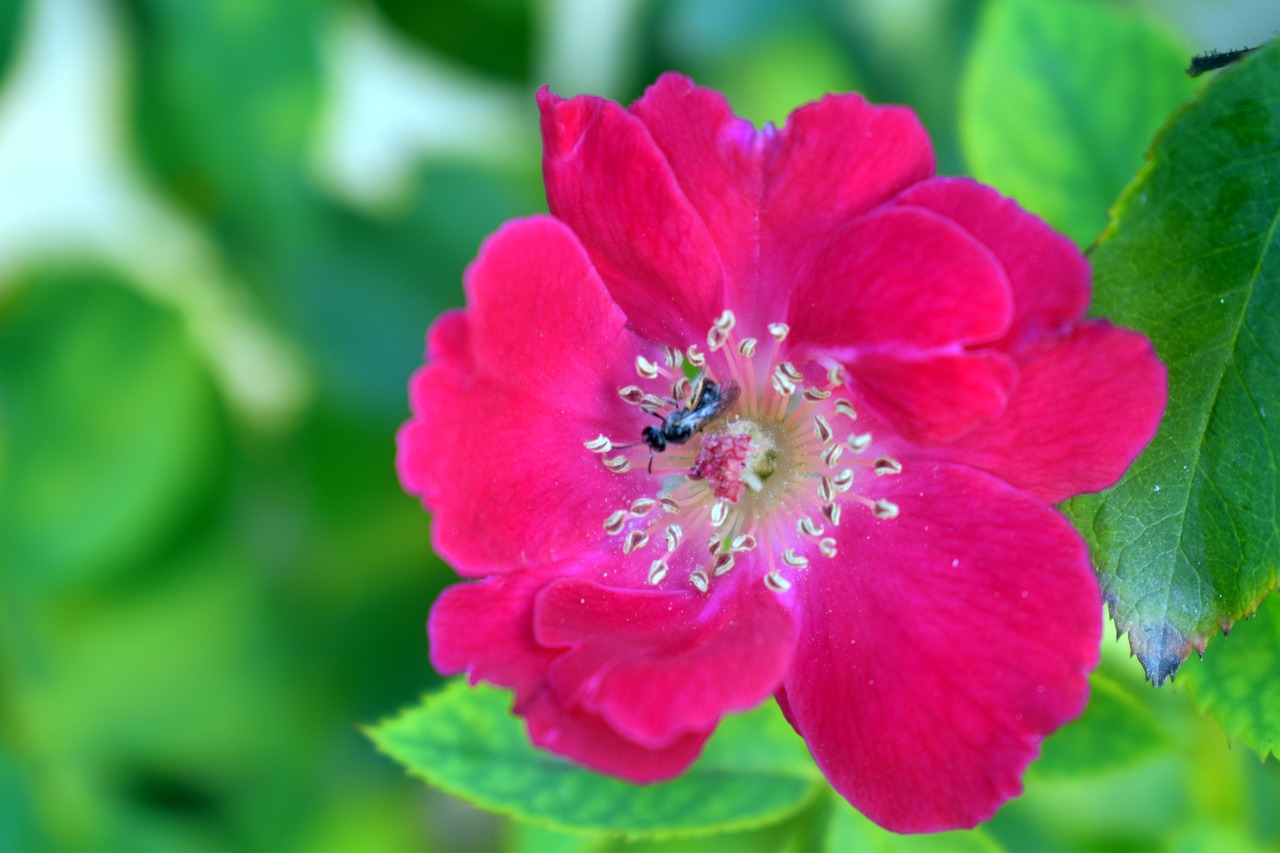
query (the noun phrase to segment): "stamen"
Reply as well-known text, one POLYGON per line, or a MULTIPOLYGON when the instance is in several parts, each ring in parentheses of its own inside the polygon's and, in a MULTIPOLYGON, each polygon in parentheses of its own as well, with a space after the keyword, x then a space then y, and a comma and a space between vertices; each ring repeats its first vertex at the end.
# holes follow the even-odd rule
POLYGON ((817 525, 811 518, 806 516, 806 517, 797 522, 797 530, 802 534, 814 537, 819 537, 824 532, 823 528, 817 525))
POLYGON ((631 468, 631 461, 624 456, 620 455, 612 457, 602 457, 602 461, 605 467, 615 474, 623 474, 628 472, 631 468))
POLYGON ((701 370, 705 368, 706 360, 705 356, 698 351, 696 344, 691 344, 686 348, 685 352, 687 360, 695 367, 701 370))
POLYGON ((841 514, 841 506, 832 502, 824 503, 822 510, 823 514, 832 525, 838 527, 841 514))
POLYGON ((637 355, 635 360, 636 370, 639 375, 646 379, 655 379, 658 375, 658 365, 641 355, 637 355))
POLYGON ((753 550, 757 545, 757 540, 753 535, 747 534, 737 536, 733 539, 730 546, 732 551, 743 552, 753 550))
POLYGON ((713 577, 718 577, 729 572, 734 567, 734 557, 732 552, 725 552, 716 556, 712 573, 713 577))
POLYGON ((700 592, 704 594, 709 590, 709 579, 705 571, 699 569, 690 574, 690 581, 695 588, 700 592))
POLYGON ((641 530, 634 530, 629 533, 624 541, 623 550, 624 554, 629 554, 647 544, 649 540, 648 534, 641 530))
POLYGON ((819 550, 825 557, 834 558, 838 553, 836 539, 829 537, 825 537, 819 543, 819 550))
POLYGON ((641 517, 649 513, 657 504, 656 500, 648 498, 642 498, 634 501, 630 508, 630 513, 636 517, 641 517))
POLYGON ((854 477, 853 469, 845 468, 833 479, 832 483, 838 492, 842 492, 847 491, 852 485, 854 477))
POLYGON ((618 510, 608 516, 605 520, 603 525, 606 532, 609 536, 614 536, 620 534, 624 528, 628 515, 627 511, 623 510, 618 510))
POLYGON ((829 384, 834 387, 842 386, 844 384, 843 371, 840 365, 832 365, 827 372, 827 376, 829 384))
POLYGON ((860 453, 867 449, 873 439, 870 433, 854 434, 848 438, 847 443, 851 450, 856 453, 860 453))
POLYGON ((767 326, 769 332, 777 342, 781 343, 785 340, 790 330, 788 325, 784 323, 772 323, 767 326))
POLYGON ((668 552, 674 552, 681 542, 683 535, 682 527, 678 524, 672 523, 666 527, 664 534, 666 541, 668 552))
POLYGON ((883 498, 875 501, 872 512, 875 517, 881 519, 889 519, 896 518, 899 513, 899 507, 894 503, 883 498))
POLYGON ((818 492, 819 497, 824 503, 833 501, 834 495, 834 490, 831 478, 823 476, 820 481, 818 492))
POLYGON ((612 441, 601 433, 597 438, 590 441, 584 442, 584 445, 590 452, 603 454, 609 452, 612 448, 612 441))
POLYGON ((794 568, 801 569, 809 567, 809 560, 805 557, 796 553, 793 549, 787 549, 782 556, 783 562, 794 568))
POLYGON ((723 500, 718 500, 713 504, 710 515, 712 526, 717 528, 723 525, 728 515, 728 503, 723 500))
POLYGON ((674 400, 678 402, 682 402, 687 399, 691 391, 691 385, 689 381, 686 377, 682 376, 672 385, 671 394, 674 400))
POLYGON ((618 388, 618 393, 621 398, 632 405, 638 405, 644 400, 645 392, 640 387, 633 385, 618 388))
POLYGON ((834 433, 830 425, 826 419, 821 413, 816 413, 813 419, 815 436, 824 444, 828 444, 833 440, 834 433))
POLYGON ((757 350, 757 338, 747 338, 739 343, 738 350, 741 355, 747 358, 752 358, 757 350))
POLYGON ((661 497, 657 500, 664 512, 671 514, 678 514, 680 511, 680 505, 675 501, 666 497, 661 497))
POLYGON ((781 395, 788 396, 794 393, 796 389, 796 384, 780 372, 780 368, 775 368, 771 378, 772 387, 781 395))
POLYGON ((817 402, 829 398, 831 394, 830 390, 821 389, 814 387, 809 387, 804 393, 804 398, 810 402, 817 402))
POLYGON ((791 587, 791 583, 784 578, 779 572, 775 571, 765 575, 764 582, 767 588, 774 592, 779 593, 788 591, 791 587))
POLYGON ((677 369, 681 367, 683 362, 683 352, 678 348, 668 346, 664 348, 664 359, 667 366, 673 368, 677 369))
POLYGON ((664 579, 668 572, 669 568, 664 559, 659 559, 652 562, 648 574, 648 580, 649 584, 656 586, 664 579))
POLYGON ((709 556, 715 557, 722 549, 722 541, 720 537, 712 534, 707 541, 707 548, 709 556))
POLYGON ((873 471, 878 475, 895 475, 901 473, 903 469, 901 463, 890 457, 880 457, 875 460, 873 471))
POLYGON ((852 420, 857 420, 857 415, 852 403, 846 399, 840 399, 835 402, 834 406, 837 413, 845 416, 852 420))
POLYGON ((785 361, 778 364, 777 369, 782 372, 793 382, 799 384, 805 379, 802 373, 790 362, 785 361))
POLYGON ((824 464, 830 467, 835 467, 836 464, 843 451, 843 445, 839 444, 831 444, 824 452, 822 456, 824 464))
POLYGON ((645 393, 642 398, 641 403, 642 408, 659 410, 664 409, 667 405, 667 401, 662 398, 650 393, 645 393))
POLYGON ((736 323, 736 319, 732 311, 726 309, 721 316, 714 322, 708 333, 707 342, 711 351, 716 351, 726 343, 730 333, 736 323))

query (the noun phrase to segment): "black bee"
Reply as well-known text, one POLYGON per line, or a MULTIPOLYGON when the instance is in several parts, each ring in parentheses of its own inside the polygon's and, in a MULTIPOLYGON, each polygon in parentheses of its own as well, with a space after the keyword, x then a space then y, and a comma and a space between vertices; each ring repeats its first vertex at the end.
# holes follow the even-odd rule
POLYGON ((1237 61, 1250 53, 1259 49, 1258 47, 1251 47, 1219 52, 1215 50, 1194 57, 1186 71, 1189 76, 1196 77, 1209 71, 1221 68, 1237 61))
POLYGON ((741 389, 734 383, 724 387, 715 381, 700 377, 695 384, 688 406, 674 410, 665 416, 661 425, 645 427, 641 435, 642 442, 651 448, 649 470, 652 474, 653 452, 663 452, 669 444, 683 444, 728 410, 738 398, 741 389))

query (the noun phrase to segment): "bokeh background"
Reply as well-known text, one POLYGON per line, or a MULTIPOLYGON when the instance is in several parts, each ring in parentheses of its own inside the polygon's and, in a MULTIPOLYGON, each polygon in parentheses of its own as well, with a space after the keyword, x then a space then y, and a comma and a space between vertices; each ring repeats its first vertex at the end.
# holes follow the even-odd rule
MULTIPOLYGON (((394 478, 394 431, 407 414, 405 387, 432 318, 461 301, 460 274, 482 238, 504 219, 543 210, 534 91, 540 85, 631 100, 663 69, 679 69, 725 92, 744 116, 781 122, 790 108, 830 90, 860 89, 873 100, 913 105, 933 134, 942 173, 967 173, 956 109, 976 26, 994 0, 146 0, 0 0, 0 850, 379 850, 602 849, 623 844, 516 827, 428 789, 376 752, 359 730, 440 685, 427 660, 423 624, 432 599, 453 577, 430 552, 427 518, 394 478)), ((1064 751, 988 829, 1008 849, 1266 850, 1280 845, 1280 772, 1195 713, 1177 686, 1152 691, 1121 643, 1105 640, 1099 713, 1114 716, 1080 755, 1122 755, 1105 773, 1076 776, 1064 751)), ((1257 44, 1280 31, 1280 5, 1271 0, 1136 0, 1127 4, 1192 52, 1257 44)), ((733 849, 802 845, 786 826, 725 841, 733 849)))

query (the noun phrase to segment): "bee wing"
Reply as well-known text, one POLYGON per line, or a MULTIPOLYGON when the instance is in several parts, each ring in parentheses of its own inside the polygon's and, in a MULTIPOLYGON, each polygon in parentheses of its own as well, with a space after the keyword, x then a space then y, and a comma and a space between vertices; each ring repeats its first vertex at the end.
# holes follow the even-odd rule
POLYGON ((724 387, 721 392, 721 399, 716 407, 718 413, 722 413, 730 409, 740 396, 741 392, 740 386, 736 382, 732 382, 724 387))

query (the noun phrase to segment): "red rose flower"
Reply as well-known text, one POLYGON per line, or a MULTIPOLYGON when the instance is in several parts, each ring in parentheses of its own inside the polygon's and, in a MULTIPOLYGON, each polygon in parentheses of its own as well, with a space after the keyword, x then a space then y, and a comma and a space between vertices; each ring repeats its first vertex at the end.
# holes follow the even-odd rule
POLYGON ((1049 503, 1113 484, 1152 436, 1165 404, 1165 372, 1143 336, 1081 317, 1089 297, 1089 267, 1071 243, 1011 201, 968 179, 936 178, 929 139, 909 109, 872 106, 856 95, 830 96, 794 111, 783 130, 734 118, 723 96, 667 74, 629 109, 598 98, 540 94, 550 215, 509 222, 485 242, 466 276, 467 309, 442 315, 429 332, 427 363, 411 381, 412 418, 399 433, 398 472, 433 514, 434 546, 469 582, 445 590, 429 617, 432 658, 438 669, 511 688, 535 743, 603 772, 646 783, 681 773, 723 716, 774 696, 834 787, 872 820, 897 831, 928 831, 976 825, 1016 793, 1043 737, 1082 712, 1098 650, 1102 606, 1083 540, 1049 503))

